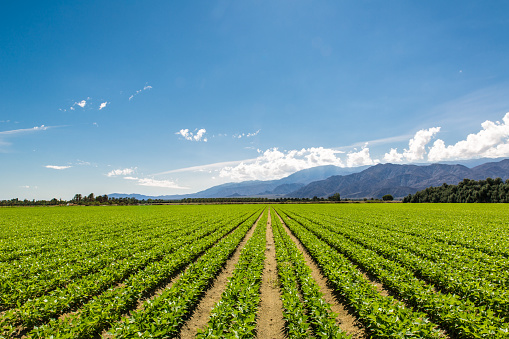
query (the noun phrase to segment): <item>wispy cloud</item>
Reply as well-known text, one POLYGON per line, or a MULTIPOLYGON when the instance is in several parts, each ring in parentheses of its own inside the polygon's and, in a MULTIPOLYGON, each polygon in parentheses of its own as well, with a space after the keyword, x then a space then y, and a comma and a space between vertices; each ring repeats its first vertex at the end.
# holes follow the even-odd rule
POLYGON ((45 165, 47 166, 43 166, 46 168, 58 170, 64 170, 72 167, 73 166, 69 166, 65 165, 67 166, 51 165, 45 165))
POLYGON ((183 189, 189 189, 188 187, 184 187, 179 185, 175 182, 170 180, 158 180, 151 178, 141 178, 129 176, 125 176, 123 179, 132 181, 136 181, 137 185, 143 186, 158 187, 164 188, 183 189))
POLYGON ((11 135, 26 133, 38 131, 44 131, 51 128, 56 127, 54 126, 50 126, 40 125, 42 126, 37 126, 32 128, 20 129, 4 131, 0 131, 0 136, 11 135))
POLYGON ((138 90, 133 94, 129 97, 129 101, 130 101, 136 96, 142 92, 148 90, 152 89, 152 86, 146 85, 142 88, 143 89, 138 90))
POLYGON ((101 110, 106 107, 109 103, 110 102, 104 102, 100 104, 99 109, 100 110, 101 110))
POLYGON ((365 141, 359 142, 346 146, 335 147, 332 149, 339 150, 346 150, 358 147, 363 147, 367 144, 371 145, 369 146, 382 145, 389 144, 399 142, 406 141, 413 137, 413 135, 411 134, 405 134, 403 135, 396 136, 385 138, 383 138, 365 141))
POLYGON ((182 129, 174 134, 182 136, 185 140, 192 141, 201 141, 206 142, 209 140, 205 137, 206 131, 207 130, 203 128, 198 130, 196 128, 194 133, 189 131, 189 129, 182 129))
POLYGON ((195 172, 199 172, 219 170, 227 166, 235 166, 243 162, 246 163, 252 162, 256 160, 256 158, 248 159, 235 161, 221 162, 210 164, 189 167, 172 170, 167 171, 154 174, 155 175, 163 175, 176 173, 195 172))
POLYGON ((163 188, 184 189, 188 189, 188 187, 184 187, 180 186, 176 183, 174 181, 166 180, 157 180, 149 178, 141 178, 136 182, 141 186, 159 187, 163 188))
MULTIPOLYGON (((244 137, 248 138, 253 137, 259 134, 261 130, 257 130, 256 132, 248 133, 241 133, 232 135, 233 138, 240 139, 244 137)), ((226 134, 225 135, 226 137, 226 134)))
POLYGON ((126 168, 124 169, 117 169, 113 170, 108 173, 107 174, 108 177, 119 176, 124 176, 129 175, 134 173, 136 168, 126 168))
POLYGON ((8 152, 7 148, 12 145, 12 143, 5 140, 11 137, 21 136, 22 135, 37 132, 45 131, 51 128, 58 127, 60 126, 50 126, 40 125, 42 126, 38 126, 31 128, 19 129, 3 131, 0 131, 0 152, 3 153, 8 152))

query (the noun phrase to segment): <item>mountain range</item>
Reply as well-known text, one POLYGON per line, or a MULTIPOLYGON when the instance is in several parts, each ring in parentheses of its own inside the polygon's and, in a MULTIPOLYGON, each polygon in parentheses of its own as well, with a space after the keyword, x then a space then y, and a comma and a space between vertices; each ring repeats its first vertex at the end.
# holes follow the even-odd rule
MULTIPOLYGON (((250 181, 222 184, 193 194, 181 195, 147 196, 136 194, 110 194, 109 197, 133 197, 139 199, 172 199, 195 198, 243 197, 266 197, 270 198, 285 197, 305 198, 320 197, 326 197, 339 192, 342 198, 358 199, 363 198, 380 198, 386 194, 390 194, 397 198, 401 198, 430 186, 439 186, 444 183, 451 184, 456 184, 466 178, 476 180, 499 177, 504 180, 509 179, 509 158, 496 162, 485 162, 470 168, 461 164, 402 165, 396 164, 380 164, 368 167, 344 168, 333 166, 321 166, 299 171, 287 177, 278 180, 262 181, 250 181)), ((482 162, 477 160, 474 164, 482 162)))

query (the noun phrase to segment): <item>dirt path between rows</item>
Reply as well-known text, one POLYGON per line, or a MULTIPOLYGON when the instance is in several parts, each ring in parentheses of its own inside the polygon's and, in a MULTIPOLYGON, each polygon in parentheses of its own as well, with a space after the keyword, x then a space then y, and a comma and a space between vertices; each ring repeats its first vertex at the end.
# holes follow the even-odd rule
POLYGON ((261 339, 268 338, 275 339, 284 338, 283 332, 285 324, 283 317, 283 308, 278 281, 277 265, 275 253, 275 247, 271 223, 270 209, 267 224, 265 258, 260 295, 261 301, 259 307, 257 319, 257 337, 261 339))
POLYGON ((262 215, 261 213, 258 219, 248 232, 235 251, 231 258, 227 261, 225 266, 213 283, 212 287, 208 289, 200 302, 194 311, 190 319, 189 318, 183 326, 180 334, 180 338, 185 339, 190 338, 194 338, 199 329, 205 328, 210 317, 211 310, 220 299, 222 294, 226 288, 228 283, 228 279, 232 276, 235 266, 239 260, 241 251, 252 236, 262 215))
POLYGON ((357 319, 348 309, 348 308, 341 304, 335 296, 333 289, 328 286, 326 277, 321 272, 318 266, 309 254, 298 238, 296 238, 286 225, 283 219, 278 215, 279 218, 283 225, 283 227, 304 257, 306 263, 311 270, 312 276, 320 288, 321 293, 322 292, 324 301, 330 304, 333 312, 337 315, 336 322, 340 328, 348 334, 352 335, 353 338, 369 338, 362 324, 357 319))

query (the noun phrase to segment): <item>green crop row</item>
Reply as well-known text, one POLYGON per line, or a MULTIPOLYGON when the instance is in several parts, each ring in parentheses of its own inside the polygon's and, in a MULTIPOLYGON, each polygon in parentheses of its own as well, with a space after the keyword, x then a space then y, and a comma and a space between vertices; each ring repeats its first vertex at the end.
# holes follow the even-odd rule
POLYGON ((311 275, 311 270, 307 265, 302 254, 285 231, 278 217, 274 211, 271 215, 271 222, 273 230, 279 276, 282 290, 287 293, 283 293, 284 314, 287 332, 290 338, 308 338, 308 323, 311 324, 311 328, 315 337, 326 339, 327 338, 350 338, 337 325, 335 321, 335 314, 332 313, 330 305, 324 301, 318 285, 311 275), (299 299, 300 294, 305 301, 302 303, 299 299), (296 313, 294 310, 295 305, 299 305, 296 313), (306 311, 305 313, 300 304, 302 304, 306 311))
POLYGON ((256 338, 256 316, 260 299, 260 290, 262 273, 264 266, 266 242, 267 214, 265 210, 258 222, 257 227, 252 236, 241 251, 239 260, 224 292, 222 293, 220 301, 215 305, 210 314, 210 318, 205 329, 201 330, 195 338, 223 338, 227 337, 246 338, 256 338))
POLYGON ((76 335, 86 337, 90 332, 105 326, 113 319, 118 317, 136 303, 138 299, 176 273, 224 236, 237 227, 247 217, 239 217, 232 219, 223 219, 225 216, 217 216, 217 222, 198 230, 186 237, 172 239, 168 239, 155 249, 152 254, 140 255, 138 259, 134 258, 120 261, 120 265, 114 265, 110 270, 104 271, 100 277, 86 276, 56 294, 51 295, 52 299, 43 297, 36 299, 36 306, 28 303, 14 313, 12 317, 4 317, 12 329, 12 320, 22 320, 22 324, 27 327, 33 324, 40 324, 68 309, 73 305, 87 300, 92 296, 117 283, 121 284, 98 295, 88 302, 76 313, 58 320, 52 319, 45 325, 33 329, 32 335, 36 337, 45 337, 49 333, 55 333, 59 336, 71 338, 76 335))
POLYGON ((142 309, 133 313, 128 317, 124 317, 122 321, 115 323, 109 331, 116 338, 131 338, 135 337, 150 338, 172 338, 176 337, 184 323, 191 313, 220 270, 249 230, 253 226, 261 211, 259 211, 245 222, 233 232, 216 244, 194 263, 190 265, 174 284, 157 297, 144 303, 142 309))
POLYGON ((351 306, 368 331, 376 338, 437 338, 441 336, 436 324, 430 322, 424 313, 414 311, 390 296, 382 296, 370 282, 358 270, 351 262, 323 240, 319 238, 309 230, 294 220, 289 218, 282 208, 277 208, 277 212, 283 217, 286 224, 289 228, 303 244, 311 255, 321 267, 322 271, 335 288, 336 292, 344 298, 346 303, 351 306))
MULTIPOLYGON (((376 230, 365 230, 357 228, 351 229, 348 224, 339 225, 331 223, 330 219, 322 217, 316 219, 315 223, 351 240, 373 251, 387 259, 398 262, 415 275, 431 283, 436 287, 447 292, 460 295, 470 299, 476 306, 485 306, 492 310, 501 317, 509 321, 509 291, 485 280, 473 268, 469 270, 460 270, 450 263, 456 261, 457 256, 448 260, 440 259, 433 261, 418 256, 411 251, 407 251, 403 246, 395 246, 386 241, 386 237, 380 237, 376 230)), ((508 274, 501 269, 500 275, 508 274)), ((473 265, 475 262, 462 265, 473 265)), ((310 220, 309 215, 305 218, 310 220)))
POLYGON ((501 338, 507 335, 507 324, 504 320, 497 317, 492 310, 473 304, 470 300, 461 299, 454 295, 434 291, 433 287, 418 279, 408 270, 395 262, 382 257, 370 250, 351 241, 346 238, 304 218, 292 213, 291 217, 293 222, 297 222, 304 227, 356 263, 362 266, 366 271, 380 279, 385 285, 397 293, 404 300, 418 309, 426 313, 435 321, 459 338, 501 338))
MULTIPOLYGON (((130 241, 118 242, 113 250, 105 251, 94 257, 83 257, 73 264, 63 264, 55 271, 49 270, 44 274, 32 274, 21 280, 14 277, 6 278, 0 289, 0 302, 5 308, 14 307, 27 301, 49 293, 53 290, 76 283, 80 278, 85 277, 86 281, 90 281, 90 276, 94 276, 97 281, 103 281, 102 276, 107 276, 109 281, 114 281, 115 276, 117 280, 142 266, 147 262, 158 259, 167 252, 165 243, 160 238, 181 238, 200 227, 196 225, 195 229, 189 228, 178 231, 167 230, 159 234, 154 234, 149 232, 143 233, 143 237, 131 236, 130 241)), ((16 267, 12 270, 19 271, 16 267)), ((60 294, 56 292, 51 294, 60 294)), ((193 235, 190 240, 194 239, 193 235)))

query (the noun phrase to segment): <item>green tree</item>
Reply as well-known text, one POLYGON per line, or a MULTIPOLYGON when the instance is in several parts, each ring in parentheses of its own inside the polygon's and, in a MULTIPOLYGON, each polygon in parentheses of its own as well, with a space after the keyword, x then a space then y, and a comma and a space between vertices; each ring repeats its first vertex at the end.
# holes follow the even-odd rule
POLYGON ((394 200, 393 196, 391 194, 387 194, 383 196, 382 199, 384 201, 390 201, 394 200))
POLYGON ((341 200, 340 193, 337 193, 333 194, 334 195, 328 197, 328 200, 333 201, 339 201, 341 200))

